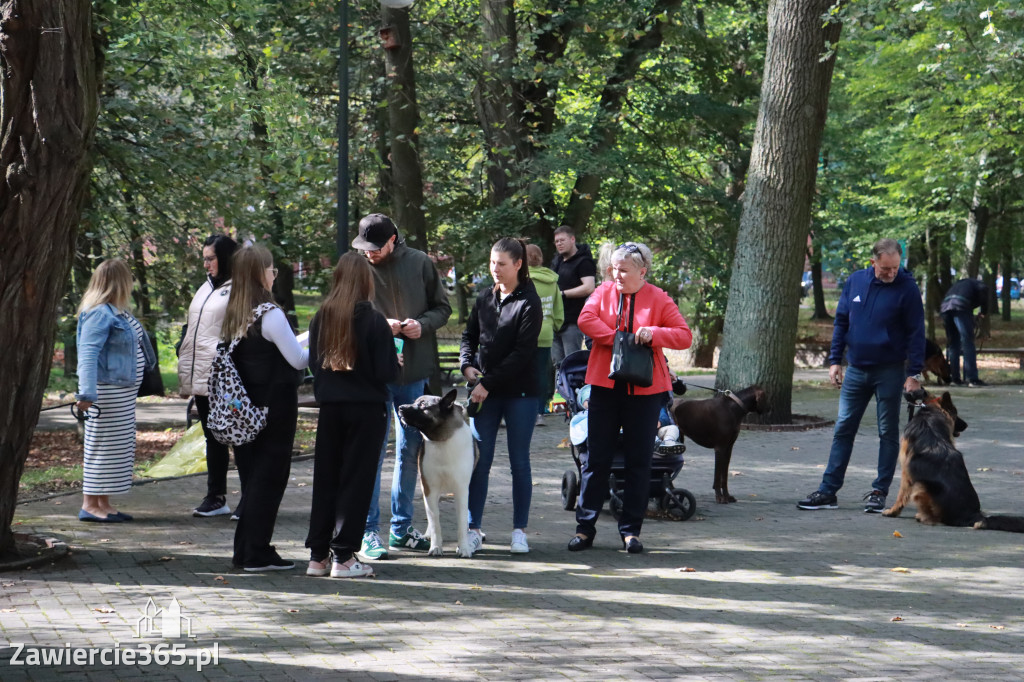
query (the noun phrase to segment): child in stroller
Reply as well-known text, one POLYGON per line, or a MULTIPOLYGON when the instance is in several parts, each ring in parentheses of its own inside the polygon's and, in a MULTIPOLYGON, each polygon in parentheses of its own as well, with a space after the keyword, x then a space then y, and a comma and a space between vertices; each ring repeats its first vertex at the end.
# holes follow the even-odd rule
MULTIPOLYGON (((576 466, 564 472, 562 480, 562 507, 568 511, 575 510, 579 496, 581 456, 587 452, 586 403, 589 399, 589 386, 584 383, 590 350, 580 350, 572 353, 565 358, 559 368, 556 379, 556 389, 566 403, 566 415, 570 422, 570 449, 576 466)), ((684 464, 683 454, 685 446, 678 442, 679 430, 666 416, 667 410, 663 411, 657 442, 651 444, 654 449, 649 496, 658 500, 659 509, 675 520, 686 520, 696 512, 696 500, 688 490, 674 487, 673 482, 684 464)), ((609 508, 617 519, 621 511, 625 469, 623 456, 616 454, 612 466, 609 484, 609 508)))

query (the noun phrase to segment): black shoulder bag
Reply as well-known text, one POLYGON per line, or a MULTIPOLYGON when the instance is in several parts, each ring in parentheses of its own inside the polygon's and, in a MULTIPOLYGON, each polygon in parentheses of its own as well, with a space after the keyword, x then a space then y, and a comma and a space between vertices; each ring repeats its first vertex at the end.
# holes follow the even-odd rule
POLYGON ((621 330, 623 314, 624 295, 620 293, 616 329, 611 357, 609 378, 616 381, 623 381, 639 387, 650 387, 653 383, 653 349, 648 346, 637 344, 633 330, 633 325, 635 301, 635 294, 630 295, 630 312, 627 330, 621 330))

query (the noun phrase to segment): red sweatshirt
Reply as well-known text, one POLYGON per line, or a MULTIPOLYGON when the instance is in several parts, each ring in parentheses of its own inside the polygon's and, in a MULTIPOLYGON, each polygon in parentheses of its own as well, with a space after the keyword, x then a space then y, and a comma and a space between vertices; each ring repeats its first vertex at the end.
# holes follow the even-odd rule
MULTIPOLYGON (((671 390, 671 378, 662 348, 668 348, 680 350, 689 348, 692 342, 692 334, 674 301, 661 289, 647 282, 635 295, 634 331, 642 327, 653 328, 654 374, 652 386, 644 388, 632 385, 632 393, 636 395, 651 395, 671 390)), ((590 356, 585 380, 589 384, 609 388, 614 387, 614 381, 608 378, 617 317, 619 292, 612 280, 603 283, 590 295, 578 319, 579 329, 594 341, 590 356)), ((629 318, 629 296, 624 296, 625 309, 621 329, 627 329, 629 318)))

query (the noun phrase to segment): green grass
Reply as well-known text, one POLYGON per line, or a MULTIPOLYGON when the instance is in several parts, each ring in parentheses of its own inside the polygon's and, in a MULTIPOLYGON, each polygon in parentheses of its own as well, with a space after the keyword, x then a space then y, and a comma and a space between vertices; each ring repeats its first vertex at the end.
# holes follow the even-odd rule
POLYGON ((70 467, 51 467, 47 469, 27 469, 23 472, 19 485, 20 490, 26 492, 44 492, 73 487, 75 483, 81 482, 83 474, 81 464, 70 467))

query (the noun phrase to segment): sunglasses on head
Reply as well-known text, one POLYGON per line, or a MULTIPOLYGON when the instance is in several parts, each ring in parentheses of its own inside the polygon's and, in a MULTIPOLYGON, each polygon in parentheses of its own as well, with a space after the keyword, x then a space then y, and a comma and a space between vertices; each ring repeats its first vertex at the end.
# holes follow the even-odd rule
POLYGON ((617 250, 622 250, 628 253, 641 253, 639 246, 636 244, 631 242, 627 242, 619 246, 617 250))

